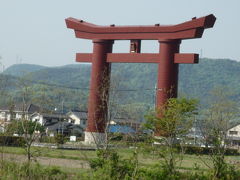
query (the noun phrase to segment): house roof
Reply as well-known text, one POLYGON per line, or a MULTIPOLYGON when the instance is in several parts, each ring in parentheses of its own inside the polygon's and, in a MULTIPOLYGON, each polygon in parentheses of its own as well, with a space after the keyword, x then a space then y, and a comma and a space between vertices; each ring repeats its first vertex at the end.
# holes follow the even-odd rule
POLYGON ((36 105, 32 104, 31 104, 27 106, 27 112, 31 113, 38 112, 40 111, 40 107, 36 105))
POLYGON ((238 122, 234 122, 236 123, 232 123, 228 129, 229 130, 236 127, 240 125, 240 123, 238 122))
POLYGON ((13 111, 17 111, 31 113, 38 112, 40 111, 40 107, 36 105, 32 104, 25 104, 27 105, 21 104, 15 104, 11 107, 11 106, 4 106, 0 107, 0 110, 6 111, 10 111, 11 108, 12 108, 13 111))
POLYGON ((120 118, 113 118, 110 122, 110 124, 115 124, 113 123, 120 124, 134 124, 138 125, 142 124, 138 121, 132 119, 120 118))
POLYGON ((72 114, 79 118, 80 119, 87 119, 88 113, 87 111, 69 111, 71 112, 67 113, 67 115, 71 115, 72 114))
POLYGON ((110 125, 108 130, 110 131, 108 132, 115 133, 121 133, 125 134, 132 133, 136 133, 136 131, 132 128, 130 126, 122 125, 110 125))
POLYGON ((68 117, 64 114, 54 114, 56 113, 52 114, 43 113, 42 116, 45 118, 62 118, 66 119, 68 117))
POLYGON ((38 115, 42 115, 44 119, 45 118, 53 118, 62 119, 66 119, 69 117, 64 114, 58 113, 48 114, 50 113, 38 113, 36 112, 32 114, 31 117, 38 116, 38 115))
POLYGON ((73 129, 79 129, 83 130, 83 129, 82 127, 78 125, 74 125, 70 123, 66 122, 57 122, 57 123, 49 125, 50 126, 46 126, 46 129, 47 127, 49 131, 54 131, 61 130, 65 131, 73 129))

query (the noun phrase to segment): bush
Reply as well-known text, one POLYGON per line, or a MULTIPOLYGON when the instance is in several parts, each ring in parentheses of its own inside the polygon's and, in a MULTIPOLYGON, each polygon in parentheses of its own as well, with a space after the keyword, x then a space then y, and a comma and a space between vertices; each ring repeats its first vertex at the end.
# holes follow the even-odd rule
POLYGON ((134 160, 128 159, 121 159, 119 155, 115 152, 111 150, 108 151, 104 150, 99 150, 97 153, 97 158, 90 161, 90 166, 94 171, 94 176, 92 176, 96 179, 115 179, 117 180, 129 178, 133 176, 134 172, 135 163, 134 160))
POLYGON ((123 135, 120 133, 111 133, 110 136, 110 140, 113 141, 121 141, 123 139, 123 135))
MULTIPOLYGON (((139 172, 138 176, 141 177, 143 178, 141 179, 150 180, 163 180, 167 179, 167 175, 163 170, 163 169, 158 166, 160 165, 154 165, 156 166, 152 166, 147 168, 141 168, 139 171, 139 172)), ((174 178, 177 179, 176 175, 174 178)))
POLYGON ((12 162, 7 161, 3 161, 1 165, 0 172, 0 179, 27 179, 42 180, 46 179, 50 180, 54 180, 58 179, 59 180, 63 180, 67 179, 67 174, 62 171, 57 167, 44 167, 38 164, 23 163, 23 164, 12 162))
POLYGON ((56 143, 55 137, 44 136, 40 138, 40 142, 45 143, 56 143))
POLYGON ((53 167, 45 168, 45 172, 47 176, 52 177, 66 177, 66 173, 63 172, 59 167, 53 166, 51 166, 53 167))
MULTIPOLYGON (((205 154, 207 155, 212 153, 214 149, 214 148, 203 147, 191 146, 183 146, 184 150, 186 154, 205 154)), ((232 149, 228 148, 227 150, 226 148, 225 155, 239 155, 239 153, 237 149, 232 149)), ((176 147, 178 148, 179 151, 181 147, 180 146, 176 147)))
POLYGON ((0 145, 3 146, 16 146, 20 147, 24 145, 24 141, 25 142, 23 137, 9 136, 0 136, 0 145))
POLYGON ((65 139, 64 135, 60 134, 57 134, 54 138, 56 143, 59 144, 64 144, 65 143, 65 139))

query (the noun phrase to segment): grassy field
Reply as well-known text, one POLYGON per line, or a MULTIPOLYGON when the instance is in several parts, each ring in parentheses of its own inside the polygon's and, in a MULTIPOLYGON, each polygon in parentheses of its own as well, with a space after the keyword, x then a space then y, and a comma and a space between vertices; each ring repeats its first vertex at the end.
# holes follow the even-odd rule
MULTIPOLYGON (((55 158, 63 159, 76 160, 80 160, 88 162, 91 158, 96 158, 96 151, 78 150, 65 150, 59 149, 39 148, 33 147, 33 151, 37 152, 38 156, 44 157, 55 158)), ((179 170, 180 169, 193 169, 196 167, 203 170, 207 169, 212 166, 210 159, 209 161, 209 156, 203 155, 199 156, 195 155, 184 155, 183 160, 178 163, 179 170)), ((139 164, 142 166, 147 166, 157 164, 160 160, 153 156, 147 155, 140 152, 138 155, 139 164)), ((3 153, 22 155, 24 155, 26 151, 22 148, 16 147, 7 147, 3 146, 5 147, 0 147, 0 151, 3 153)), ((117 150, 121 157, 128 159, 132 156, 134 150, 132 149, 123 148, 121 149, 117 149, 117 150)), ((240 166, 240 156, 227 156, 226 158, 228 162, 229 162, 235 165, 236 165, 238 169, 240 166)))
MULTIPOLYGON (((79 150, 69 150, 34 147, 31 149, 37 153, 36 163, 31 163, 30 171, 26 171, 26 156, 24 148, 0 146, 0 159, 3 165, 0 169, 0 180, 9 179, 9 175, 13 179, 18 177, 18 173, 23 174, 23 176, 29 178, 28 172, 32 173, 30 179, 42 179, 42 172, 46 177, 46 179, 50 178, 55 179, 74 179, 82 179, 83 175, 87 179, 94 176, 99 177, 98 173, 102 174, 106 173, 105 169, 96 172, 94 168, 90 168, 90 160, 97 157, 97 151, 79 150)), ((176 169, 179 173, 183 180, 190 176, 194 178, 196 173, 200 177, 204 176, 206 180, 209 180, 213 167, 212 162, 207 155, 190 155, 184 154, 182 160, 177 163, 176 169)), ((163 167, 161 162, 163 159, 158 158, 155 156, 137 149, 138 167, 142 170, 148 170, 145 175, 151 177, 152 173, 156 175, 159 173, 163 175, 162 167, 163 167)), ((130 164, 132 164, 128 160, 132 158, 136 149, 130 148, 120 148, 114 149, 121 157, 120 159, 130 164)), ((240 156, 226 156, 227 161, 235 166, 236 170, 240 170, 240 156)), ((104 168, 109 167, 108 171, 112 172, 109 164, 104 168)), ((117 168, 122 167, 123 163, 117 168)), ((237 177, 237 180, 240 176, 240 173, 237 177)))

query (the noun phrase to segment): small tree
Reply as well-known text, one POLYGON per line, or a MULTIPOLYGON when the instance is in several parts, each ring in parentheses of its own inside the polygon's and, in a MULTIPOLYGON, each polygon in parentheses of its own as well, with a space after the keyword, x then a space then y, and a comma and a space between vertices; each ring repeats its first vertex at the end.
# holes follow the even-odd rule
POLYGON ((212 147, 212 151, 210 155, 210 158, 213 164, 213 177, 218 178, 223 177, 225 173, 229 167, 225 159, 225 154, 227 146, 227 132, 230 126, 231 121, 235 120, 238 110, 237 103, 231 100, 231 94, 229 90, 225 87, 219 87, 211 90, 211 99, 209 108, 204 110, 202 116, 201 128, 204 139, 205 137, 206 144, 210 144, 212 147))
POLYGON ((19 135, 23 137, 24 139, 24 146, 23 146, 26 152, 28 161, 29 163, 32 159, 33 156, 34 158, 34 153, 31 148, 32 148, 32 144, 36 139, 40 137, 41 133, 45 132, 44 131, 44 127, 39 124, 38 122, 26 120, 27 119, 23 119, 19 120, 15 120, 10 123, 7 128, 7 133, 10 134, 10 133, 12 134, 14 133, 19 135))
POLYGON ((192 127, 193 115, 196 113, 197 101, 193 99, 187 100, 189 99, 182 98, 178 99, 174 98, 170 98, 164 105, 157 109, 157 111, 151 113, 146 116, 147 122, 145 125, 148 129, 152 130, 157 136, 153 136, 153 141, 160 143, 160 149, 156 149, 154 148, 157 153, 162 160, 163 158, 163 165, 165 169, 168 174, 176 174, 176 165, 177 161, 181 160, 183 156, 179 156, 176 150, 178 144, 176 140, 183 140, 185 135, 190 131, 188 130, 192 127))

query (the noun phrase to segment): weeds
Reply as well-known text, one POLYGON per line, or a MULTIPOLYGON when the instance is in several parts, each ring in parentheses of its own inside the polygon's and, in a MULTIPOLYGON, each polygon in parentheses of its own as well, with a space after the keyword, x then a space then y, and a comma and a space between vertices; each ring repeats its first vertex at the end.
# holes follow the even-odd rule
POLYGON ((19 180, 17 179, 45 180, 63 180, 67 178, 67 174, 61 170, 60 169, 60 168, 54 166, 50 167, 45 167, 39 164, 25 163, 22 164, 13 162, 5 161, 3 161, 2 167, 0 170, 0 180, 5 180, 14 179, 19 180))

